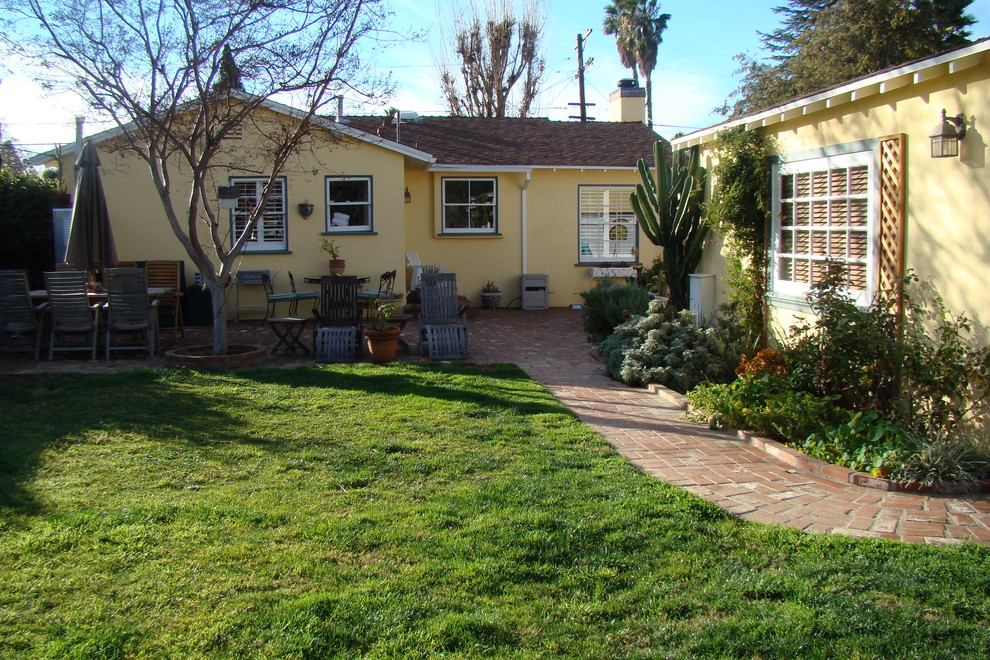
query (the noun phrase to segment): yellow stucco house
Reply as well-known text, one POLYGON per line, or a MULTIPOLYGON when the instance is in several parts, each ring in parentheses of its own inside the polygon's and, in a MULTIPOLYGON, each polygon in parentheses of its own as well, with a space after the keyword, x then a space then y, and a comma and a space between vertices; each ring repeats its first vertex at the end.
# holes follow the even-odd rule
MULTIPOLYGON (((760 131, 775 141, 771 188, 774 212, 769 233, 770 263, 768 300, 772 323, 787 329, 793 315, 809 311, 804 297, 829 258, 846 263, 851 288, 865 304, 877 290, 910 269, 923 279, 931 278, 950 310, 973 319, 974 338, 990 343, 990 171, 987 164, 990 116, 985 124, 983 111, 990 108, 990 40, 983 40, 955 50, 880 72, 756 113, 685 135, 672 141, 674 149, 698 146, 709 167, 715 157, 711 145, 719 132, 737 126, 760 131), (930 136, 943 132, 943 109, 948 117, 944 131, 959 138, 957 154, 930 136)), ((723 271, 717 241, 708 249, 700 269, 718 274, 723 271)))
MULTIPOLYGON (((399 270, 396 289, 408 289, 407 253, 416 252, 423 264, 441 264, 458 276, 459 292, 478 303, 482 286, 490 279, 503 289, 502 305, 518 306, 522 274, 546 274, 549 306, 565 306, 581 302, 580 294, 590 286, 594 268, 604 264, 652 262, 658 250, 641 238, 628 197, 638 180, 637 159, 650 159, 657 135, 646 125, 642 90, 623 84, 613 95, 612 122, 557 122, 546 119, 435 117, 403 113, 398 124, 379 117, 318 117, 312 139, 290 161, 256 231, 240 259, 239 270, 292 271, 299 286, 304 278, 327 274, 327 254, 320 249, 324 237, 339 244, 347 274, 377 279, 384 270, 399 270)), ((192 284, 191 261, 171 230, 145 165, 124 150, 112 149, 117 132, 110 131, 89 137, 101 152, 103 183, 120 260, 177 259, 185 261, 186 282, 192 284)), ((252 125, 247 123, 232 144, 227 166, 211 173, 216 186, 237 187, 241 209, 251 207, 260 194, 265 167, 250 150, 252 125)), ((238 307, 263 310, 261 287, 239 287, 238 307)), ((269 122, 293 116, 294 109, 267 101, 260 110, 269 122)), ((243 211, 229 210, 229 245, 242 225, 243 211)), ((285 290, 289 284, 284 275, 275 278, 276 290, 285 290)), ((67 163, 75 156, 71 147, 63 153, 67 163)))

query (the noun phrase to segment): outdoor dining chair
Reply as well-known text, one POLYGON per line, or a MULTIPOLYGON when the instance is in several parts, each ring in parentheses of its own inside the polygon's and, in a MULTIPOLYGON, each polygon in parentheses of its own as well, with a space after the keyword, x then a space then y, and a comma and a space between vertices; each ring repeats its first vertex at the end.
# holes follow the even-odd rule
POLYGON ((105 306, 107 315, 105 325, 105 358, 109 359, 111 351, 130 350, 147 350, 150 357, 154 357, 158 335, 158 300, 150 300, 148 293, 148 282, 146 270, 142 268, 111 268, 107 270, 108 282, 108 301, 105 306))
POLYGON ((172 293, 158 297, 159 316, 165 316, 171 320, 172 324, 171 331, 174 340, 181 334, 184 338, 184 326, 182 310, 182 299, 183 293, 181 287, 180 261, 175 260, 150 260, 145 262, 148 287, 164 287, 172 289, 172 293))
POLYGON ((27 276, 24 271, 0 270, 0 351, 33 351, 34 359, 39 359, 42 333, 42 321, 31 301, 27 276))
POLYGON ((320 315, 314 335, 314 351, 319 362, 344 361, 353 361, 360 352, 362 317, 358 296, 362 278, 351 276, 323 276, 321 282, 320 315))
POLYGON ((467 326, 457 294, 456 274, 423 272, 421 277, 419 329, 419 345, 421 354, 429 354, 430 359, 466 359, 468 350, 467 326))
POLYGON ((99 333, 100 304, 90 304, 87 293, 87 284, 86 273, 82 271, 56 271, 44 273, 48 301, 47 308, 51 326, 48 359, 53 359, 55 351, 89 351, 92 359, 96 358, 99 333), (77 343, 71 338, 82 338, 82 344, 77 343))
POLYGON ((395 280, 397 275, 397 270, 392 270, 381 274, 378 288, 373 290, 365 290, 358 293, 359 300, 365 309, 369 319, 373 316, 378 307, 379 303, 383 301, 389 301, 396 302, 402 299, 401 294, 396 297, 393 292, 395 280))

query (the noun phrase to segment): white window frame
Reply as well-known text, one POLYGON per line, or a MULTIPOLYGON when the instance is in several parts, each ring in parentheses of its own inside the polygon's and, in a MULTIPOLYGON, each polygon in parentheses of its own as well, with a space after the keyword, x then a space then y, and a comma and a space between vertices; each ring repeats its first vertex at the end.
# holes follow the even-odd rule
MULTIPOLYGON (((770 301, 781 306, 807 310, 807 295, 811 289, 811 284, 780 279, 782 260, 806 257, 811 263, 832 260, 845 264, 859 264, 865 267, 865 289, 852 292, 858 304, 865 307, 870 304, 876 291, 877 267, 877 160, 874 149, 801 159, 789 160, 785 157, 772 166, 772 206, 773 212, 770 247, 770 301), (827 171, 858 166, 867 166, 867 192, 863 195, 846 194, 832 195, 827 191, 820 195, 813 187, 808 196, 795 195, 789 199, 802 203, 827 204, 829 224, 788 225, 786 230, 782 220, 784 208, 782 197, 781 178, 786 175, 827 171), (851 225, 831 222, 831 202, 852 199, 866 199, 866 242, 865 259, 850 258, 847 243, 845 256, 833 253, 825 255, 814 255, 814 232, 827 229, 840 230, 851 225), (797 240, 792 245, 793 252, 783 252, 783 232, 795 229, 808 232, 808 253, 796 252, 797 240)), ((834 250, 831 245, 826 250, 834 250)))
POLYGON ((374 220, 373 215, 373 176, 325 176, 325 233, 373 233, 374 220), (367 196, 367 201, 347 201, 337 202, 331 201, 331 184, 335 182, 354 182, 361 181, 366 182, 367 196), (367 224, 361 225, 335 225, 335 213, 341 213, 342 207, 354 207, 361 206, 366 207, 367 224))
POLYGON ((443 177, 441 181, 441 231, 445 234, 476 234, 483 235, 496 234, 498 230, 498 177, 443 177), (470 201, 466 203, 453 203, 447 201, 447 183, 465 182, 469 183, 480 182, 491 183, 493 187, 493 198, 491 203, 479 203, 470 201), (492 216, 490 227, 467 228, 449 227, 447 223, 447 210, 451 207, 468 207, 468 214, 474 208, 490 208, 492 216))
MULTIPOLYGON (((287 251, 288 245, 287 183, 285 177, 277 177, 273 183, 276 187, 269 196, 267 207, 255 226, 253 237, 244 243, 244 252, 254 252, 287 251)), ((262 195, 264 184, 268 181, 267 177, 230 177, 228 185, 244 189, 254 186, 252 194, 239 196, 237 208, 231 210, 230 218, 232 235, 232 244, 236 241, 247 218, 262 195)))
POLYGON ((630 195, 637 189, 631 185, 578 185, 578 262, 581 264, 598 265, 602 263, 636 263, 639 237, 638 223, 630 201, 630 195), (626 237, 620 240, 614 238, 618 227, 625 227, 627 231, 626 237), (601 202, 593 202, 592 197, 601 194, 601 202))

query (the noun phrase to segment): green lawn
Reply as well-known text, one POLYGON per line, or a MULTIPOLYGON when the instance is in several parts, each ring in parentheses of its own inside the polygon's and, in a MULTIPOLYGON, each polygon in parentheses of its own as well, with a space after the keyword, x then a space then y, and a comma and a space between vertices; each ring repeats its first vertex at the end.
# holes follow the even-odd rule
POLYGON ((990 548, 973 545, 934 547, 826 536, 739 522, 709 503, 641 474, 514 366, 463 368, 403 364, 207 375, 175 371, 103 375, 49 375, 0 378, 0 654, 4 657, 206 657, 467 657, 984 658, 990 655, 990 548))

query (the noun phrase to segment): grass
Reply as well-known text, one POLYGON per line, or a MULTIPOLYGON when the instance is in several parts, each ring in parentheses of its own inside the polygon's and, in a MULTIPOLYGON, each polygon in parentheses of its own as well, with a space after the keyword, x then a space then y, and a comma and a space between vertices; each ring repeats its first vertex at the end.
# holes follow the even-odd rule
POLYGON ((739 522, 717 507, 638 472, 516 367, 352 366, 321 369, 259 370, 224 376, 180 372, 2 377, 0 385, 0 652, 4 657, 99 658, 533 657, 904 658, 983 658, 990 655, 990 549, 979 546, 926 547, 879 540, 804 535, 798 531, 739 522))

